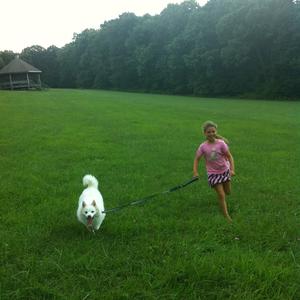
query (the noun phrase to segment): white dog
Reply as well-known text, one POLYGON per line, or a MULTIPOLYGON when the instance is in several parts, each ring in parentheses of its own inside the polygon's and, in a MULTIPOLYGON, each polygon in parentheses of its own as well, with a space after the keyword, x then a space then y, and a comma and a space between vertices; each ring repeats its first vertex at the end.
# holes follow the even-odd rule
POLYGON ((102 196, 98 189, 98 181, 94 176, 90 175, 85 175, 83 178, 83 185, 88 187, 83 190, 83 191, 79 199, 78 207, 77 212, 77 217, 80 222, 87 226, 88 230, 98 230, 105 217, 104 209, 104 205, 102 196))

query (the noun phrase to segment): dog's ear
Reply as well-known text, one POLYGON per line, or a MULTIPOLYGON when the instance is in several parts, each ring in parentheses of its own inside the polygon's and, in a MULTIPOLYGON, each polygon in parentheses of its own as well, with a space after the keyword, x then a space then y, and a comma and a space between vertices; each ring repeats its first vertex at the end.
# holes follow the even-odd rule
POLYGON ((86 204, 83 200, 82 205, 83 209, 86 205, 86 204))
POLYGON ((93 200, 92 204, 95 208, 96 206, 96 202, 97 201, 93 200))

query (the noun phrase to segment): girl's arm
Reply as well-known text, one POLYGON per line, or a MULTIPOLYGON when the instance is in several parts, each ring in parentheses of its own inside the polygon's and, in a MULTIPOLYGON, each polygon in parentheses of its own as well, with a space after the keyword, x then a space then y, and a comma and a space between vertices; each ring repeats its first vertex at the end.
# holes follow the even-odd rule
POLYGON ((229 150, 225 153, 225 155, 228 160, 230 164, 230 172, 231 176, 234 176, 235 174, 235 169, 233 156, 231 154, 229 150))
POLYGON ((194 177, 199 177, 198 171, 199 161, 201 159, 202 155, 201 156, 197 156, 196 154, 194 161, 193 168, 193 173, 194 177))

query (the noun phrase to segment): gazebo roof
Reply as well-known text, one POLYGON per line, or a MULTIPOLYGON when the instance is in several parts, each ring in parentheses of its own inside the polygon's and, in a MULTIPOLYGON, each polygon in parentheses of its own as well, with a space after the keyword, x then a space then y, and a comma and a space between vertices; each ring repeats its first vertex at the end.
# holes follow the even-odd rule
POLYGON ((9 63, 0 70, 0 74, 5 74, 24 73, 42 73, 42 71, 36 68, 24 61, 18 57, 16 57, 9 63))

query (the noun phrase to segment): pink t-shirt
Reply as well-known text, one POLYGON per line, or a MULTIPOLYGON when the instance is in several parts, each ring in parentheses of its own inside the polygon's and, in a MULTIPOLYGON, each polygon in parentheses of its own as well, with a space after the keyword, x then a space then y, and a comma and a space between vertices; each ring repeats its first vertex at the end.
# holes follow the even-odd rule
POLYGON ((224 154, 228 152, 228 147, 226 143, 222 140, 220 139, 216 139, 214 143, 210 143, 207 141, 203 142, 199 147, 196 152, 196 155, 199 159, 199 157, 204 156, 206 163, 207 174, 221 174, 228 170, 229 168, 229 162, 226 158, 224 154))

